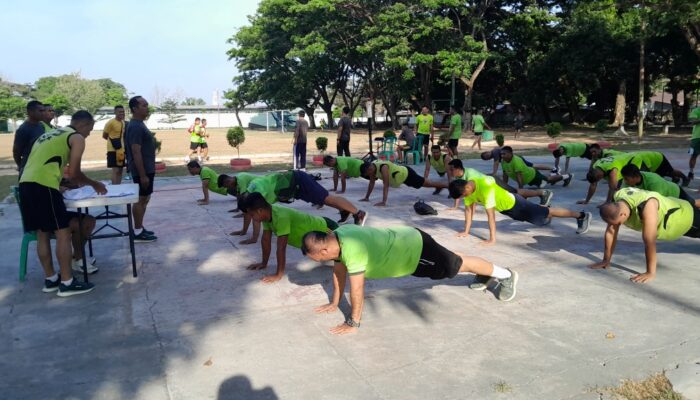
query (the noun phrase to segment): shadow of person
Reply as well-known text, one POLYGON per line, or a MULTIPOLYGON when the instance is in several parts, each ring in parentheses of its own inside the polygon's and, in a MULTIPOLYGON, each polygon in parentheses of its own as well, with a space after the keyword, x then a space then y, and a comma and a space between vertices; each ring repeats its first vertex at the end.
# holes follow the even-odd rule
POLYGON ((236 375, 225 380, 219 387, 217 396, 217 400, 275 400, 279 398, 271 387, 267 386, 258 390, 252 388, 251 383, 248 377, 241 375, 236 375))

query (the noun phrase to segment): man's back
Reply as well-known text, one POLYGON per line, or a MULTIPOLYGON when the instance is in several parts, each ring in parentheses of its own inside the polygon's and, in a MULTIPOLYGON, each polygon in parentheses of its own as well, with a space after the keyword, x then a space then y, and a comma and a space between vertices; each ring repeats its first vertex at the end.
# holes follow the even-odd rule
POLYGON ((297 143, 298 143, 302 144, 307 142, 308 122, 304 119, 299 119, 296 124, 295 133, 297 143))
POLYGON ((347 141, 351 140, 350 139, 352 124, 352 122, 349 116, 345 115, 339 119, 339 126, 341 130, 340 140, 347 141))

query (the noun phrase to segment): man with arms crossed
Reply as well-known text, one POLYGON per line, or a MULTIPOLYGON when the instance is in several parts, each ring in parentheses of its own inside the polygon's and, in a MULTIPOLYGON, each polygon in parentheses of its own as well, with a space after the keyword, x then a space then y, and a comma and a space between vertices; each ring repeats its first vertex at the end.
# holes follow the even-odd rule
POLYGON ((301 248, 301 240, 306 233, 314 231, 330 232, 339 227, 335 221, 325 217, 314 216, 294 209, 275 204, 270 205, 260 193, 252 193, 243 200, 242 208, 256 223, 262 223, 263 229, 263 234, 261 242, 262 256, 262 262, 250 265, 246 269, 253 270, 266 269, 271 251, 272 234, 277 237, 276 253, 277 267, 275 274, 267 275, 261 279, 265 283, 272 283, 281 279, 284 275, 286 264, 286 253, 287 245, 297 248, 301 248))
POLYGON ((155 139, 144 123, 149 114, 148 103, 142 96, 134 96, 129 101, 129 105, 132 115, 125 134, 125 141, 127 160, 132 176, 133 182, 139 185, 139 201, 133 206, 134 230, 135 234, 134 241, 139 242, 152 242, 158 239, 153 232, 145 229, 143 222, 153 189, 155 173, 155 139))
POLYGON ((47 293, 58 291, 58 296, 66 297, 89 292, 95 287, 92 283, 80 282, 72 277, 72 265, 70 215, 66 210, 62 194, 58 191, 66 164, 73 183, 91 185, 98 194, 105 194, 106 190, 104 185, 85 176, 80 169, 81 158, 85 148, 85 139, 90 133, 94 125, 94 120, 91 114, 86 111, 77 111, 72 117, 69 127, 52 130, 40 136, 32 148, 19 183, 20 207, 25 229, 29 231, 37 231, 37 252, 46 276, 43 291, 47 293), (54 272, 51 253, 50 236, 52 232, 56 238, 56 256, 60 270, 60 276, 54 272))
POLYGON ((645 246, 646 266, 646 272, 629 278, 634 282, 641 284, 655 279, 657 262, 656 245, 656 240, 675 240, 683 236, 694 238, 700 238, 700 209, 694 207, 687 201, 663 196, 655 192, 651 192, 634 188, 624 188, 614 194, 614 202, 607 203, 600 207, 601 218, 608 224, 605 234, 604 260, 589 266, 594 269, 608 268, 617 242, 620 225, 624 224, 631 229, 642 232, 642 238, 645 246))
POLYGON ((496 296, 502 301, 510 301, 515 297, 518 273, 510 269, 497 266, 479 257, 467 256, 450 251, 439 244, 428 234, 416 228, 405 226, 386 228, 374 228, 345 225, 330 233, 320 231, 307 233, 302 239, 302 253, 316 262, 334 261, 333 274, 333 292, 330 303, 316 308, 315 313, 330 313, 336 311, 344 292, 346 281, 350 280, 350 301, 352 309, 350 316, 346 321, 329 330, 334 334, 347 334, 356 332, 360 326, 364 300, 364 289, 365 279, 380 279, 406 276, 411 275, 436 280, 455 277, 459 273, 470 273, 497 278, 501 287, 496 296))

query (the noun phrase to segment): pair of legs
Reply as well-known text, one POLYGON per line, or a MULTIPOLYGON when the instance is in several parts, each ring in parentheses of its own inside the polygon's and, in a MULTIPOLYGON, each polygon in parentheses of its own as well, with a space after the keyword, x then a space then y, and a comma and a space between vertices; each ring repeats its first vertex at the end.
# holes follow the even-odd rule
POLYGON ((111 170, 111 180, 112 184, 120 184, 122 180, 123 172, 124 161, 125 154, 123 150, 118 154, 117 151, 109 151, 107 154, 107 165, 111 170))
POLYGON ((200 157, 203 159, 201 160, 207 161, 209 160, 208 151, 208 144, 205 142, 201 143, 200 144, 200 157))
MULTIPOLYGON (((60 281, 67 281, 72 279, 71 260, 71 244, 72 236, 70 227, 65 228, 54 231, 56 240, 56 247, 55 251, 57 260, 59 264, 60 281)), ((46 277, 50 277, 55 274, 51 251, 50 239, 51 232, 46 232, 39 230, 37 233, 37 253, 46 277)))
POLYGON ((200 143, 190 142, 190 146, 188 150, 187 154, 184 161, 189 162, 194 154, 195 155, 200 159, 201 159, 201 145, 200 143))
POLYGON ((139 196, 139 201, 133 205, 133 212, 134 226, 135 230, 143 229, 143 222, 148 204, 150 200, 150 195, 146 196, 139 196))
POLYGON ((297 169, 305 169, 306 165, 306 161, 307 145, 306 143, 297 143, 294 147, 295 152, 294 157, 295 164, 297 169))
POLYGON ((471 147, 472 150, 475 146, 478 146, 478 150, 481 150, 481 144, 482 136, 483 132, 476 132, 474 133, 475 137, 474 141, 471 147))
POLYGON ((396 147, 396 151, 398 155, 398 160, 399 162, 403 162, 404 160, 404 152, 406 151, 410 151, 412 148, 412 146, 404 145, 399 145, 396 147))
POLYGON ((83 256, 83 248, 88 236, 91 234, 95 227, 96 223, 95 218, 89 215, 83 215, 82 224, 82 232, 80 232, 80 224, 77 217, 71 218, 69 226, 71 234, 71 239, 73 250, 73 260, 82 260, 83 256), (80 240, 81 236, 84 240, 80 240))
POLYGON ((123 167, 113 167, 111 173, 111 181, 113 185, 117 185, 122 183, 121 182, 123 177, 123 167))
POLYGON ((337 143, 337 156, 342 156, 351 157, 350 153, 349 146, 350 141, 348 140, 339 140, 337 143))
POLYGON ((448 154, 449 154, 451 158, 455 159, 458 155, 458 145, 459 139, 449 139, 447 147, 448 154))

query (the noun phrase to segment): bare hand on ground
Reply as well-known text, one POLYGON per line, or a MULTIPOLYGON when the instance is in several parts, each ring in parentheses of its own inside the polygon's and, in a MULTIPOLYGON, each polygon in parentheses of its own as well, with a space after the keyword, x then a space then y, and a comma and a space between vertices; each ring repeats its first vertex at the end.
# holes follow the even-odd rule
POLYGON ((645 283, 651 281, 655 278, 655 274, 652 274, 647 272, 645 273, 639 274, 634 276, 630 278, 630 280, 636 283, 645 283))
POLYGON ((338 308, 337 306, 331 303, 325 305, 317 307, 314 310, 315 313, 328 313, 335 312, 338 308))
POLYGON ((256 263, 252 264, 245 268, 248 270, 259 270, 264 269, 268 266, 266 264, 262 263, 256 263))
POLYGON ((603 261, 589 265, 591 266, 588 266, 592 269, 606 269, 609 265, 609 261, 607 261, 603 260, 603 261))
POLYGON ((344 323, 340 324, 335 327, 330 329, 330 333, 337 335, 342 335, 356 333, 356 332, 358 328, 354 327, 352 327, 344 323))
POLYGON ((247 232, 243 230, 238 230, 236 231, 232 231, 232 232, 228 234, 232 236, 238 236, 243 235, 247 232))
POLYGON ((256 243, 257 240, 253 238, 248 238, 250 239, 246 239, 239 242, 240 244, 245 245, 252 244, 256 243))
POLYGON ((585 200, 579 200, 575 203, 578 204, 587 204, 589 203, 585 200))
POLYGON ((273 275, 267 275, 262 278, 261 277, 262 282, 266 284, 270 284, 278 281, 281 280, 282 276, 282 275, 275 274, 273 275))
POLYGON ((386 206, 386 203, 382 201, 382 202, 375 203, 374 206, 381 207, 386 206))

